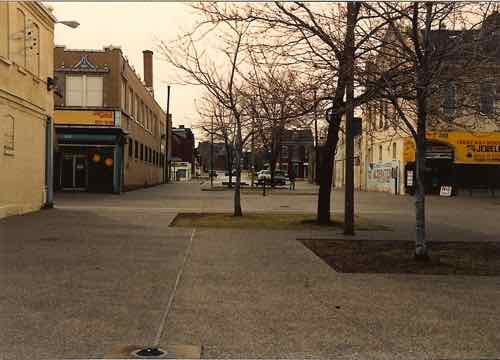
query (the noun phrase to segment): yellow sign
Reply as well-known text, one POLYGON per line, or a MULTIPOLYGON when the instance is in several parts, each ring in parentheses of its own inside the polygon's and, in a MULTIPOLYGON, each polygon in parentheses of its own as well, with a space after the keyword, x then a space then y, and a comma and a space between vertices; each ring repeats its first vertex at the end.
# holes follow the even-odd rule
POLYGON ((415 143, 413 137, 409 137, 404 139, 403 150, 403 158, 405 163, 412 162, 416 161, 415 160, 415 154, 416 150, 415 143))
POLYGON ((54 123, 64 125, 90 125, 111 126, 115 126, 114 115, 114 111, 87 111, 65 110, 56 110, 54 113, 54 123))
MULTIPOLYGON (((500 132, 490 132, 486 133, 474 132, 428 132, 426 136, 427 140, 431 140, 448 145, 454 150, 454 163, 461 164, 495 164, 500 165, 500 132)), ((415 145, 412 137, 404 140, 404 162, 410 162, 415 161, 415 145)))

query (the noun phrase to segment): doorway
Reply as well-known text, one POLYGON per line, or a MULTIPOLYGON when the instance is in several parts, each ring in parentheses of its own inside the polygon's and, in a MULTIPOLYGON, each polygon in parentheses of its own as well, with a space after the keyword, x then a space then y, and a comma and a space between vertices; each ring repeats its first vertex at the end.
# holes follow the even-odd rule
POLYGON ((86 191, 88 182, 88 168, 87 159, 86 155, 80 154, 64 153, 62 158, 61 175, 61 182, 63 190, 71 190, 86 191))

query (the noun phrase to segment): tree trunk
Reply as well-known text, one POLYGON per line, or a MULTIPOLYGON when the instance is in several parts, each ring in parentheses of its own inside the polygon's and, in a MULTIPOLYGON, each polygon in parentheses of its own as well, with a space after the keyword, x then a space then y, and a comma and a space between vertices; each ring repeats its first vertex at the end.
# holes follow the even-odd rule
POLYGON ((227 185, 231 188, 233 184, 232 177, 232 165, 233 161, 232 154, 232 150, 228 143, 226 145, 227 163, 226 165, 229 172, 228 174, 229 180, 229 184, 227 185))
POLYGON ((274 176, 276 169, 276 158, 274 154, 274 151, 271 152, 270 169, 270 181, 271 187, 274 183, 274 176))
POLYGON ((416 224, 415 241, 415 260, 428 260, 428 251, 426 241, 425 197, 425 188, 424 184, 425 170, 426 134, 427 106, 427 99, 423 87, 419 86, 417 88, 417 139, 415 139, 416 145, 416 168, 415 207, 416 224))
POLYGON ((352 129, 354 118, 354 107, 353 103, 354 95, 354 66, 355 44, 355 33, 356 19, 357 15, 355 9, 356 3, 350 2, 347 5, 348 10, 347 19, 347 28, 345 46, 344 52, 346 56, 346 96, 347 108, 345 120, 345 185, 344 190, 345 194, 344 209, 344 235, 354 235, 354 138, 352 129))
POLYGON ((243 216, 241 205, 241 195, 240 191, 241 187, 241 163, 242 143, 241 126, 239 123, 237 127, 236 152, 235 150, 236 170, 236 181, 234 193, 234 216, 243 216))
POLYGON ((279 141, 278 136, 276 133, 276 128, 273 128, 272 131, 271 157, 270 162, 270 183, 271 187, 274 187, 274 180, 276 168, 276 164, 278 160, 280 153, 280 145, 279 141))
POLYGON ((339 115, 334 115, 333 119, 329 122, 327 138, 325 145, 320 148, 319 155, 319 189, 318 198, 317 219, 317 223, 322 224, 330 224, 330 210, 331 194, 333 174, 333 168, 334 156, 338 141, 338 134, 341 116, 339 115))

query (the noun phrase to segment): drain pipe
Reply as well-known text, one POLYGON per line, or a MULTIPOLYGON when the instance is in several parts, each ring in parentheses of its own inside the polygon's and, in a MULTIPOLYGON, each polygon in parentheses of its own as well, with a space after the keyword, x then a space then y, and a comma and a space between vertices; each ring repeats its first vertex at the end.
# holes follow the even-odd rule
POLYGON ((54 207, 54 186, 53 182, 54 168, 54 125, 52 117, 48 116, 46 124, 46 165, 45 169, 46 189, 46 201, 42 208, 49 209, 54 207))

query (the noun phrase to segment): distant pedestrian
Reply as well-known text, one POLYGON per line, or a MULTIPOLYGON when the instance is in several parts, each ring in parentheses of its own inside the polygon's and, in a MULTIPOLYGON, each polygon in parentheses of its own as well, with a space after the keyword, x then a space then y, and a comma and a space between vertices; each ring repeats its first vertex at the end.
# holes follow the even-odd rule
POLYGON ((291 190, 295 190, 295 175, 293 169, 291 172, 290 170, 289 179, 289 189, 291 190))

